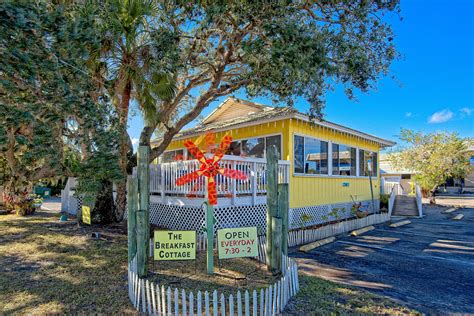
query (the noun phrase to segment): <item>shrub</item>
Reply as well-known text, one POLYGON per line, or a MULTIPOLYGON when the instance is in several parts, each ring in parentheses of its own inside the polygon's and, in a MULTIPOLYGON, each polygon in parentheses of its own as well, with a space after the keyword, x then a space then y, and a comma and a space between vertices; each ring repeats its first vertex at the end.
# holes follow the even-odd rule
POLYGON ((381 194, 380 197, 380 209, 385 208, 387 209, 388 207, 389 195, 387 194, 381 194))

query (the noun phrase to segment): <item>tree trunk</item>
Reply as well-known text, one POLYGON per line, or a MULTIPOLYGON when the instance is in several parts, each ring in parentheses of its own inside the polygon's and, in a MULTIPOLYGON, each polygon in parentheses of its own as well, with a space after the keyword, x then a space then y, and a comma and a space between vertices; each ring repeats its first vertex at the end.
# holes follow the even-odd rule
POLYGON ((431 191, 430 190, 430 194, 429 198, 430 204, 436 204, 435 194, 438 187, 437 184, 436 187, 435 185, 431 191))
POLYGON ((121 132, 119 147, 119 166, 122 172, 123 178, 121 181, 116 183, 117 196, 116 197, 115 220, 118 221, 122 221, 123 219, 126 208, 126 195, 127 197, 126 188, 126 181, 128 173, 127 171, 128 161, 128 153, 130 149, 129 144, 129 136, 127 132, 127 121, 128 117, 129 103, 131 96, 131 83, 127 83, 124 88, 121 98, 119 108, 119 121, 121 132))

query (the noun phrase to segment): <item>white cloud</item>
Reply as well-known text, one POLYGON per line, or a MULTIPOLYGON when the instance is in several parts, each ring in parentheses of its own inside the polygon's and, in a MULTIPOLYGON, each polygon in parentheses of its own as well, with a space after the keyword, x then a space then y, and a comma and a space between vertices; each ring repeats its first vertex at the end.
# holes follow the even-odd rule
POLYGON ((452 119, 454 115, 454 113, 448 109, 444 109, 444 110, 439 111, 432 114, 428 119, 428 123, 432 123, 434 124, 446 122, 452 119))
POLYGON ((139 141, 139 139, 137 138, 132 138, 131 141, 133 146, 134 146, 138 145, 139 141))
POLYGON ((406 112, 405 115, 405 117, 409 118, 413 116, 413 113, 411 112, 406 112))
POLYGON ((469 108, 465 107, 463 108, 461 108, 460 111, 462 113, 465 115, 470 116, 473 112, 474 114, 474 110, 473 108, 469 108))

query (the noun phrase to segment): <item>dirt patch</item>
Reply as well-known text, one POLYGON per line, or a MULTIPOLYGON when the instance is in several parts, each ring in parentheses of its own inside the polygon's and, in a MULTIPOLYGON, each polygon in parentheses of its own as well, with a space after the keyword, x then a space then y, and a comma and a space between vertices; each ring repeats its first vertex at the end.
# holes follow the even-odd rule
MULTIPOLYGON (((199 291, 212 291, 216 289, 221 293, 230 293, 234 294, 238 290, 251 290, 263 288, 275 283, 278 278, 269 273, 264 265, 253 259, 247 258, 243 258, 220 260, 215 259, 215 273, 211 276, 207 275, 206 257, 206 253, 196 253, 196 261, 164 261, 150 262, 150 271, 148 279, 160 285, 169 286, 173 288, 177 287, 188 290, 199 291)), ((217 252, 214 257, 217 258, 217 252)))

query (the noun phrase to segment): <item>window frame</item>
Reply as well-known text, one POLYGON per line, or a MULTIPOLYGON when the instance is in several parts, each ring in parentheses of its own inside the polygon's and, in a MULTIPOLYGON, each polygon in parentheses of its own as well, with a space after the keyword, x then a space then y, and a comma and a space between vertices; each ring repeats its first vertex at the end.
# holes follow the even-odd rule
MULTIPOLYGON (((380 168, 379 161, 379 155, 380 157, 379 151, 375 151, 367 149, 362 147, 358 147, 357 149, 358 163, 357 170, 358 168, 358 177, 363 178, 369 178, 369 175, 360 175, 361 173, 360 167, 361 163, 361 158, 360 151, 362 150, 365 152, 369 152, 373 154, 375 153, 377 156, 376 162, 377 166, 375 175, 370 175, 370 177, 375 178, 373 177, 378 178, 380 175, 380 171, 379 173, 380 168)), ((364 167, 366 167, 365 163, 364 162, 364 167)))
POLYGON ((380 176, 379 156, 379 151, 375 151, 367 149, 363 147, 356 146, 345 143, 333 141, 323 137, 317 137, 297 132, 293 132, 291 136, 292 138, 292 153, 290 159, 290 163, 292 167, 292 176, 297 177, 335 178, 344 179, 355 179, 353 178, 368 179, 370 176, 364 176, 360 175, 360 150, 376 153, 377 155, 377 172, 376 176, 371 176, 376 178, 380 176), (294 139, 295 136, 314 138, 318 140, 328 142, 328 174, 311 174, 301 173, 295 172, 295 167, 294 160, 295 162, 294 139), (355 170, 355 175, 332 175, 333 169, 332 163, 333 159, 332 154, 333 154, 332 147, 333 144, 342 145, 356 149, 356 155, 355 159, 356 163, 355 170))
MULTIPOLYGON (((334 171, 333 166, 333 145, 338 145, 338 154, 340 151, 340 146, 344 146, 348 148, 355 149, 355 158, 354 156, 355 164, 355 174, 353 175, 339 175, 341 174, 336 175, 332 174, 332 176, 336 177, 349 178, 354 178, 358 177, 358 173, 359 167, 358 168, 359 157, 358 159, 359 153, 358 155, 359 151, 360 148, 356 146, 352 146, 344 143, 340 143, 332 142, 331 140, 331 172, 333 172, 334 171)), ((339 154, 338 156, 339 164, 341 159, 340 160, 339 154)), ((340 164, 338 165, 339 171, 340 174, 340 164)), ((352 157, 350 158, 351 162, 352 162, 352 157)), ((352 165, 351 163, 351 168, 349 169, 352 169, 352 165)))
MULTIPOLYGON (((276 136, 280 136, 280 145, 281 151, 279 160, 283 160, 283 137, 282 133, 273 133, 269 134, 257 135, 253 137, 237 138, 232 138, 232 142, 240 142, 240 147, 242 144, 242 142, 246 140, 260 138, 264 138, 265 140, 265 145, 264 156, 261 158, 255 158, 258 159, 266 159, 266 140, 267 137, 276 136)), ((240 154, 239 156, 235 155, 230 155, 240 157, 252 159, 253 157, 241 156, 240 154)), ((242 151, 242 147, 241 147, 241 153, 242 151)))
POLYGON ((293 166, 292 171, 293 169, 293 176, 310 177, 330 177, 330 169, 332 173, 332 164, 330 167, 330 161, 332 162, 332 157, 330 160, 329 156, 330 151, 332 155, 332 150, 331 148, 331 152, 329 148, 332 147, 332 142, 329 140, 323 138, 319 138, 298 133, 293 133, 292 138, 293 136, 292 149, 293 149, 292 154, 292 159, 290 162, 293 166), (315 140, 322 141, 327 143, 327 174, 323 174, 301 173, 295 172, 295 152, 294 148, 295 140, 295 136, 298 136, 303 138, 303 170, 305 169, 304 154, 305 138, 311 138, 315 140))
MULTIPOLYGON (((184 161, 188 160, 188 152, 186 147, 182 147, 178 148, 169 150, 162 151, 164 152, 156 159, 160 159, 162 160, 163 155, 166 153, 172 152, 176 152, 180 150, 184 151, 183 152, 183 159, 184 161)), ((158 161, 159 164, 162 164, 163 162, 158 161)))

